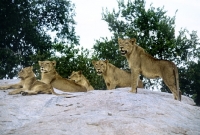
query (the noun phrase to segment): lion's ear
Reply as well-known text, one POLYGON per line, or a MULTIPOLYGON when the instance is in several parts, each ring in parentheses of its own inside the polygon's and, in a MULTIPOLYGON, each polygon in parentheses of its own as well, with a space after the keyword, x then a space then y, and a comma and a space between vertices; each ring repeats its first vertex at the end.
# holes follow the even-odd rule
POLYGON ((93 59, 92 64, 95 65, 96 61, 94 60, 93 59))
POLYGON ((53 66, 55 67, 56 65, 56 61, 52 61, 53 66))
POLYGON ((31 70, 33 70, 33 66, 30 66, 31 70))
POLYGON ((109 60, 106 60, 103 62, 108 63, 109 63, 109 60))
POLYGON ((123 40, 121 38, 118 38, 118 43, 119 43, 123 40))
POLYGON ((130 39, 130 40, 133 46, 134 45, 136 44, 136 39, 134 38, 130 39))
POLYGON ((39 65, 40 67, 42 62, 42 61, 38 61, 39 65))
POLYGON ((80 74, 81 76, 82 72, 81 70, 77 72, 79 73, 77 74, 80 74))

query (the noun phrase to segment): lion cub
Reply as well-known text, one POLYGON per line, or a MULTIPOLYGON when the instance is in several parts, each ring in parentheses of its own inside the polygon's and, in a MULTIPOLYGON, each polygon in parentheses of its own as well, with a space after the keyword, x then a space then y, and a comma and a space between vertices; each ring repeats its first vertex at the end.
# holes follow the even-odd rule
MULTIPOLYGON (((95 69, 96 69, 96 71, 98 75, 102 75, 106 84, 108 90, 115 89, 117 87, 131 87, 131 73, 129 73, 123 70, 116 67, 110 63, 109 62, 108 60, 103 61, 101 60, 97 61, 92 61, 93 64, 95 69)), ((141 80, 139 78, 138 83, 138 88, 143 88, 143 84, 141 80)))
POLYGON ((131 39, 124 39, 124 40, 119 38, 118 41, 119 46, 119 50, 120 50, 122 55, 125 56, 129 64, 129 66, 131 70, 131 76, 132 88, 131 92, 136 93, 137 91, 136 86, 137 88, 137 80, 139 75, 141 74, 148 78, 154 78, 161 77, 173 94, 175 100, 177 100, 181 101, 181 93, 179 89, 179 81, 178 70, 176 66, 173 62, 165 60, 160 60, 153 57, 144 51, 144 49, 140 47, 136 44, 136 40, 135 38, 131 39))
POLYGON ((75 82, 76 83, 81 85, 85 87, 86 87, 87 91, 94 90, 93 86, 92 86, 82 73, 81 71, 76 71, 78 72, 73 71, 71 75, 69 77, 70 80, 74 80, 75 82))
POLYGON ((10 92, 9 91, 9 95, 19 94, 21 93, 23 95, 35 95, 40 93, 41 94, 50 94, 52 93, 57 95, 54 91, 51 85, 46 84, 40 81, 36 80, 36 78, 33 71, 32 70, 33 67, 31 66, 32 67, 27 67, 22 69, 18 74, 18 77, 22 80, 19 83, 5 86, 1 87, 0 88, 1 89, 5 90, 6 89, 16 89, 10 92))

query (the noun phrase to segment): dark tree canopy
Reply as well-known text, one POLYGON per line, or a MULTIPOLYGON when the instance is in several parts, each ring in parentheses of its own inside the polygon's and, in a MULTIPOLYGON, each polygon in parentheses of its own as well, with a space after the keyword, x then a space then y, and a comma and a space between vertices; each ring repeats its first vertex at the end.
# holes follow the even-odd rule
POLYGON ((24 66, 29 66, 40 60, 46 59, 50 57, 51 53, 52 45, 52 41, 66 42, 70 44, 79 44, 78 38, 75 34, 74 28, 75 22, 73 16, 75 15, 74 10, 74 5, 68 0, 53 0, 49 1, 39 0, 0 0, 0 19, 1 17, 0 26, 0 78, 6 77, 11 78, 16 75, 19 65, 24 66), (54 32, 56 35, 54 39, 50 38, 49 32, 54 32))

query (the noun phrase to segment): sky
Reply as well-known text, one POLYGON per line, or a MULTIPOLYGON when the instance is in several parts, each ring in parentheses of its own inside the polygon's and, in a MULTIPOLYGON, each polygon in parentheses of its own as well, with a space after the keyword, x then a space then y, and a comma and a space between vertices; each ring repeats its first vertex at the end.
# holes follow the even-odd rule
MULTIPOLYGON (((80 45, 87 49, 91 50, 96 40, 100 39, 102 37, 106 37, 110 38, 112 35, 110 31, 108 30, 108 26, 106 22, 102 20, 101 19, 102 9, 108 8, 109 12, 110 11, 115 8, 117 11, 118 7, 117 0, 85 0, 72 0, 72 1, 75 5, 75 9, 76 15, 74 18, 76 22, 77 23, 75 28, 76 32, 77 35, 80 36, 80 45)), ((164 10, 167 11, 166 15, 172 17, 175 15, 176 10, 179 10, 176 14, 175 25, 176 35, 181 28, 185 28, 191 32, 193 30, 197 31, 197 34, 200 39, 200 9, 199 4, 200 6, 200 0, 165 0, 167 1, 159 0, 146 0, 146 4, 147 8, 152 3, 155 8, 164 6, 164 10)))

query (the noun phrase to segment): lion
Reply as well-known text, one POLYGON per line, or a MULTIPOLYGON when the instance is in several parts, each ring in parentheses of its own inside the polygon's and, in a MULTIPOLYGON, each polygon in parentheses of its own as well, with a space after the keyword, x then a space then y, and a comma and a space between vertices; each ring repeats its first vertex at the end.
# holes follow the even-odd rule
POLYGON ((85 87, 78 84, 73 81, 62 77, 57 73, 55 69, 56 63, 56 61, 38 61, 40 67, 41 75, 41 81, 47 84, 50 84, 55 88, 65 92, 87 92, 87 89, 85 87))
POLYGON ((19 94, 21 93, 23 95, 28 95, 45 94, 53 94, 58 95, 60 94, 55 93, 51 85, 45 83, 37 80, 33 71, 32 72, 33 67, 32 66, 30 67, 26 67, 21 70, 18 74, 18 77, 21 79, 19 83, 15 84, 8 85, 6 86, 0 87, 0 89, 6 90, 7 89, 16 89, 10 92, 9 91, 9 95, 19 94))
POLYGON ((87 91, 95 90, 94 89, 93 87, 90 83, 82 73, 82 71, 76 71, 78 72, 73 71, 71 75, 69 77, 70 80, 74 80, 75 82, 76 83, 81 85, 85 87, 86 87, 87 91))
POLYGON ((131 39, 124 39, 119 38, 118 40, 119 48, 121 55, 125 56, 129 64, 129 66, 131 70, 131 85, 132 89, 131 92, 136 93, 137 93, 137 88, 136 90, 138 77, 141 74, 148 78, 154 79, 159 77, 163 79, 164 83, 166 84, 173 94, 175 100, 177 100, 181 101, 181 92, 179 89, 179 81, 178 70, 176 66, 173 62, 167 60, 163 60, 157 59, 152 56, 146 52, 145 51, 144 49, 140 47, 136 44, 136 40, 135 38, 131 39))
MULTIPOLYGON (((100 60, 98 61, 92 61, 93 66, 94 64, 94 68, 95 68, 98 75, 102 75, 106 84, 108 90, 115 89, 117 87, 131 87, 131 73, 130 73, 118 68, 110 63, 109 62, 108 60, 102 61, 104 60, 100 60)), ((139 78, 138 83, 138 88, 143 88, 143 84, 141 80, 139 78)))

